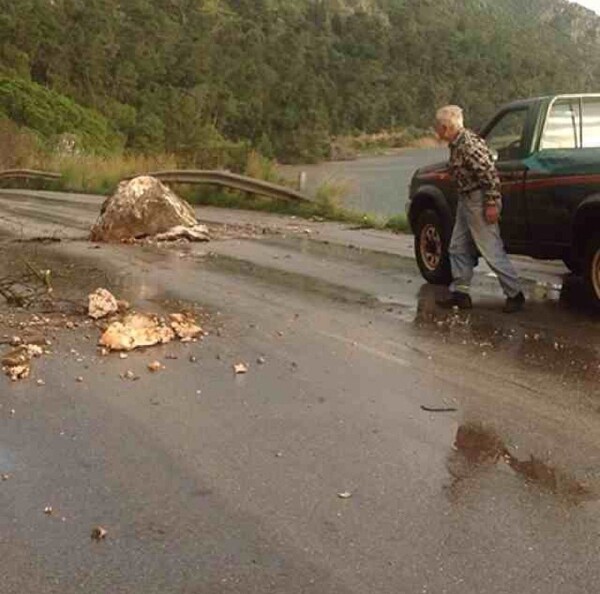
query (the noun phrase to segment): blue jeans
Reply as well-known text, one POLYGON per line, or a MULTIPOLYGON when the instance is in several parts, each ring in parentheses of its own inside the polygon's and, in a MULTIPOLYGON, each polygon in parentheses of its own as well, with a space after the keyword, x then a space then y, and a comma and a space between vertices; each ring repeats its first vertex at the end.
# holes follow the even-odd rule
POLYGON ((483 257, 491 269, 498 277, 501 286, 507 297, 515 297, 521 290, 518 276, 506 253, 498 224, 488 224, 484 217, 484 196, 482 191, 477 190, 467 195, 459 196, 455 223, 449 248, 449 254, 453 279, 449 290, 459 292, 468 293, 473 276, 474 268, 478 262, 478 253, 483 257))

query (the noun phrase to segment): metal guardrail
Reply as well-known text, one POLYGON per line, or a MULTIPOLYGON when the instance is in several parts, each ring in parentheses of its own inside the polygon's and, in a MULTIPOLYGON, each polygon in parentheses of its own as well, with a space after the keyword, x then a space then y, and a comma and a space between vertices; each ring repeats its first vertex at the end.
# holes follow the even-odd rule
MULTIPOLYGON (((253 194, 279 199, 301 202, 310 202, 310 197, 294 189, 249 177, 221 170, 174 170, 172 171, 161 171, 142 174, 154 177, 165 183, 198 184, 221 186, 253 194)), ((62 176, 58 173, 20 169, 0 171, 0 179, 25 179, 58 180, 62 176)), ((126 180, 132 179, 137 176, 128 176, 126 180)))
POLYGON ((61 174, 57 173, 25 169, 14 169, 12 170, 8 170, 0 171, 0 179, 32 179, 53 180, 57 180, 61 178, 61 174))
POLYGON ((222 186, 253 194, 261 195, 273 198, 303 202, 310 202, 310 197, 294 189, 249 177, 221 170, 176 170, 174 171, 165 171, 153 172, 146 174, 158 179, 163 182, 168 183, 200 184, 222 186))

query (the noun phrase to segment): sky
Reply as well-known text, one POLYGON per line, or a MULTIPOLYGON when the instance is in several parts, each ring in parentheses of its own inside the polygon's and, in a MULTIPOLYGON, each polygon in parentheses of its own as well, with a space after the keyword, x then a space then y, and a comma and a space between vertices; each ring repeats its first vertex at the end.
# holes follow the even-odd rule
POLYGON ((592 10, 593 10, 600 15, 600 0, 572 0, 576 3, 580 4, 592 10))

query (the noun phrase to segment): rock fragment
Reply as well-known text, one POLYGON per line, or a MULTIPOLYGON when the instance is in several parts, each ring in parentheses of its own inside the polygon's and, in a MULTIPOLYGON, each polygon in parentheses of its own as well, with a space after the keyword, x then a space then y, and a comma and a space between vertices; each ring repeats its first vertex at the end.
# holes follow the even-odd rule
POLYGON ((31 358, 43 355, 43 349, 37 345, 22 344, 5 354, 1 360, 2 368, 6 375, 13 381, 17 381, 21 379, 25 379, 29 377, 31 372, 31 358))
POLYGON ((243 363, 238 363, 233 365, 234 372, 236 375, 239 374, 245 374, 247 373, 249 369, 248 365, 242 362, 243 363))
POLYGON ((91 534, 91 539, 94 540, 98 541, 103 540, 106 538, 107 534, 107 530, 101 526, 97 526, 92 529, 91 534))
POLYGON ((103 288, 99 288, 88 296, 88 315, 92 318, 96 320, 118 312, 119 310, 119 303, 112 293, 103 288))
POLYGON ((138 313, 126 315, 122 321, 112 322, 101 337, 99 344, 113 351, 130 351, 136 348, 168 343, 174 339, 175 335, 174 331, 157 316, 138 313))
POLYGON ((195 338, 202 334, 203 330, 196 322, 193 316, 187 314, 177 313, 169 314, 169 318, 171 323, 171 327, 177 336, 181 339, 188 339, 195 338))
POLYGON ((210 239, 208 228, 205 225, 197 224, 192 227, 188 227, 180 225, 174 227, 165 232, 157 234, 152 238, 156 241, 165 241, 165 242, 183 239, 193 242, 200 242, 209 241, 210 239))

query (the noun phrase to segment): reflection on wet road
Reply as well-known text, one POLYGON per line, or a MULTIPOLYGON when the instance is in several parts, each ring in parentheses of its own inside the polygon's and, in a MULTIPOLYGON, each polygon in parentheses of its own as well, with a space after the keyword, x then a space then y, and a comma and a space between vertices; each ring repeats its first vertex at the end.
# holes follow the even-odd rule
POLYGON ((521 459, 513 453, 494 430, 479 423, 462 423, 457 430, 453 450, 448 457, 447 468, 453 480, 447 490, 450 500, 454 502, 458 501, 462 493, 469 490, 467 482, 481 476, 500 465, 508 467, 528 485, 542 489, 559 497, 565 501, 575 505, 586 501, 597 500, 598 496, 586 485, 575 478, 532 455, 527 459, 521 459))
POLYGON ((568 302, 563 296, 570 289, 565 289, 560 300, 529 301, 525 312, 516 316, 505 316, 489 308, 475 309, 469 312, 445 312, 434 303, 439 290, 429 285, 421 285, 415 322, 419 328, 428 329, 436 333, 444 343, 468 347, 482 359, 498 354, 508 356, 516 365, 534 369, 562 378, 593 382, 600 382, 600 329, 593 312, 589 311, 582 299, 575 299, 573 291, 568 302))

